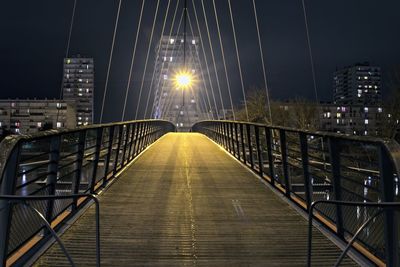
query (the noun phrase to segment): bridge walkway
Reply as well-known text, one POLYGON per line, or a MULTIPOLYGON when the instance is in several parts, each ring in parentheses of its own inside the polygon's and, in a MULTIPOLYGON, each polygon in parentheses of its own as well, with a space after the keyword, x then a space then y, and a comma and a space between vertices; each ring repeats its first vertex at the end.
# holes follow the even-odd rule
MULTIPOLYGON (((278 195, 272 191, 237 161, 206 137, 196 133, 170 133, 163 137, 142 154, 100 197, 101 215, 101 253, 102 266, 305 266, 306 258, 307 223, 301 215, 278 195)), ((95 262, 94 208, 92 206, 62 237, 78 266, 93 266, 95 262)), ((341 251, 318 230, 314 229, 313 262, 314 266, 332 266, 341 251)), ((36 266, 68 266, 68 262, 57 245, 53 245, 37 262, 36 266)), ((354 265, 353 261, 346 259, 342 266, 354 265)))

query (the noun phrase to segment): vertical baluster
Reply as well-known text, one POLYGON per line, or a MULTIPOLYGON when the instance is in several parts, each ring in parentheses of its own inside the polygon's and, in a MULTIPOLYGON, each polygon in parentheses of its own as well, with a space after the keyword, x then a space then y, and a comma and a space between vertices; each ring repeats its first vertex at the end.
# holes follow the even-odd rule
POLYGON ((271 180, 270 182, 273 186, 275 182, 274 165, 274 160, 272 150, 272 139, 271 128, 267 127, 265 127, 266 142, 267 146, 267 150, 269 169, 269 173, 271 180))
POLYGON ((238 136, 238 124, 236 123, 234 123, 235 132, 236 142, 237 153, 237 157, 239 161, 241 160, 240 151, 240 142, 238 136))
POLYGON ((279 129, 280 135, 281 154, 282 160, 282 168, 284 177, 285 187, 285 195, 289 198, 291 197, 290 192, 291 190, 289 176, 288 162, 287 145, 286 138, 286 134, 285 130, 279 129))
MULTIPOLYGON (((77 157, 76 166, 76 170, 74 179, 72 183, 72 193, 74 194, 78 194, 79 192, 81 181, 83 164, 83 160, 85 151, 85 146, 87 130, 83 130, 79 132, 79 133, 77 157)), ((73 209, 77 209, 77 199, 74 199, 73 205, 73 209)))
MULTIPOLYGON (((57 135, 52 137, 51 136, 50 145, 49 161, 48 168, 48 173, 49 173, 46 180, 46 185, 48 189, 48 195, 55 195, 56 189, 57 178, 58 168, 60 157, 60 152, 61 136, 57 135)), ((47 203, 46 215, 45 216, 47 221, 51 222, 54 208, 54 200, 48 200, 47 203)))
POLYGON ((102 143, 103 135, 103 127, 99 127, 96 131, 96 143, 94 157, 92 174, 92 178, 90 184, 90 192, 93 193, 94 193, 94 189, 95 187, 97 174, 98 170, 98 166, 100 155, 102 143))
POLYGON ((251 125, 250 124, 246 124, 247 138, 248 147, 250 159, 250 164, 252 169, 254 169, 254 161, 252 145, 251 138, 251 127, 250 129, 251 125))
POLYGON ((305 198, 307 210, 308 210, 312 202, 312 188, 310 180, 309 169, 309 161, 308 152, 309 154, 308 148, 307 135, 304 133, 299 133, 300 145, 302 163, 304 180, 305 198))
POLYGON ((262 178, 263 176, 263 165, 262 148, 260 142, 260 133, 259 126, 255 126, 255 131, 256 145, 258 160, 259 170, 259 174, 262 178))

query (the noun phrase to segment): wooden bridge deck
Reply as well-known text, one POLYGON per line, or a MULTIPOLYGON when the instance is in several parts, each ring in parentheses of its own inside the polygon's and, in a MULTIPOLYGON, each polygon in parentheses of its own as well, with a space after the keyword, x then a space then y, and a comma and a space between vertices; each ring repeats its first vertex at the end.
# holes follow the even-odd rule
MULTIPOLYGON (((101 248, 102 266, 305 266, 306 256, 307 222, 289 205, 256 178, 244 167, 206 137, 196 133, 171 133, 162 138, 139 157, 100 198, 101 214, 101 248)), ((93 266, 95 262, 94 210, 92 206, 62 237, 78 266, 93 266)), ((315 266, 332 266, 340 252, 338 248, 317 230, 314 230, 314 243, 313 262, 315 266)), ((53 245, 37 262, 37 266, 67 266, 68 262, 57 245, 53 245)), ((355 265, 350 259, 346 259, 343 265, 355 265)))

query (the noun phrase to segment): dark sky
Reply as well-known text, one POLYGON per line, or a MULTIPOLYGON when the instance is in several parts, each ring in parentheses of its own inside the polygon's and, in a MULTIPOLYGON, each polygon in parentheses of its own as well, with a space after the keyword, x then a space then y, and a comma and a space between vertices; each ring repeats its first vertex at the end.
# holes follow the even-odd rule
MULTIPOLYGON (((58 98, 62 75, 62 62, 65 52, 73 4, 73 0, 14 0, 3 2, 0 11, 0 28, 1 32, 0 47, 0 98, 58 98)), ((357 62, 369 61, 382 67, 385 78, 392 67, 400 62, 400 21, 399 16, 400 0, 306 0, 311 40, 316 71, 319 100, 332 100, 332 72, 337 68, 357 62)), ((288 99, 296 97, 314 98, 311 72, 301 0, 256 0, 270 89, 273 99, 288 99)), ((71 44, 70 55, 78 54, 95 58, 95 105, 98 116, 102 98, 118 0, 78 0, 71 44)), ((111 71, 108 95, 105 108, 105 121, 119 120, 122 112, 122 107, 141 4, 141 0, 123 0, 111 71)), ((263 82, 252 4, 252 0, 231 0, 235 22, 246 90, 263 87, 263 82)), ((156 0, 146 0, 145 10, 129 98, 128 118, 133 118, 156 4, 156 0)), ((227 0, 216 0, 222 35, 235 104, 240 105, 242 96, 228 9, 227 0)), ((211 0, 204 0, 226 107, 229 103, 213 9, 211 0)), ((168 0, 162 0, 152 47, 159 37, 168 0)), ((151 54, 145 87, 146 97, 153 68, 154 53, 151 54)), ((171 8, 167 22, 167 32, 171 24, 172 12, 177 0, 171 0, 171 8)), ((200 21, 204 21, 201 10, 200 0, 195 0, 200 21)), ((194 17, 193 7, 190 3, 189 8, 190 17, 194 17)), ((205 51, 210 55, 210 48, 206 46, 205 51)), ((201 23, 203 35, 206 27, 201 23)))

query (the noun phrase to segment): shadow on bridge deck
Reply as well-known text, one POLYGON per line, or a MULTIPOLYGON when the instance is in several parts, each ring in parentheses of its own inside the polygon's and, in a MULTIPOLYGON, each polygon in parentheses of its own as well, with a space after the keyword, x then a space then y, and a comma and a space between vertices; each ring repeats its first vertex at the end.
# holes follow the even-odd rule
MULTIPOLYGON (((100 198, 101 214, 101 259, 103 266, 180 266, 305 266, 306 260, 307 222, 302 216, 266 186, 244 167, 206 137, 200 134, 190 133, 170 133, 163 137, 138 158, 100 198)), ((77 264, 81 266, 95 265, 94 210, 92 206, 62 237, 77 264)), ((314 239, 313 264, 317 266, 332 265, 339 254, 339 249, 316 229, 314 239)), ((57 245, 53 245, 39 260, 36 264, 40 266, 60 266, 69 264, 57 245)), ((346 259, 343 265, 354 265, 350 259, 346 259)))

